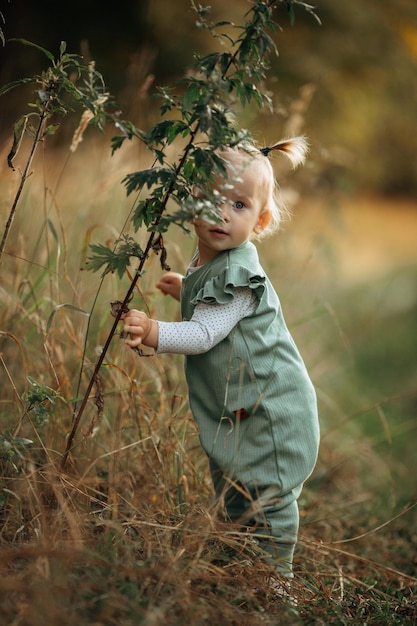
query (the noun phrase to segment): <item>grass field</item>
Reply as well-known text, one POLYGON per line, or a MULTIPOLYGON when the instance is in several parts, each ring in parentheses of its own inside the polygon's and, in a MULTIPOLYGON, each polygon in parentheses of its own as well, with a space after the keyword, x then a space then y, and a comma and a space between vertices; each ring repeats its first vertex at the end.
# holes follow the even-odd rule
MULTIPOLYGON (((146 626, 294 624, 413 624, 417 623, 416 438, 417 249, 415 245, 417 205, 395 200, 328 195, 301 198, 294 208, 294 218, 279 235, 260 244, 260 256, 281 297, 286 318, 310 370, 319 398, 322 439, 319 462, 300 499, 301 531, 295 562, 294 590, 299 606, 265 593, 268 570, 257 558, 256 549, 238 530, 217 521, 206 463, 186 400, 181 357, 170 355, 140 359, 114 337, 82 420, 66 470, 60 464, 73 415, 110 328, 109 303, 124 296, 130 277, 101 276, 84 270, 89 243, 114 242, 129 215, 134 200, 126 197, 120 182, 126 173, 142 167, 147 157, 133 146, 111 158, 102 140, 87 141, 69 158, 63 151, 37 156, 14 222, 0 269, 0 520, 0 612, 3 624, 16 626, 93 625, 146 626)), ((134 301, 165 320, 178 318, 177 305, 158 294, 153 286, 161 273, 158 256, 150 258, 134 301)), ((175 229, 165 237, 171 268, 183 271, 193 250, 194 240, 175 229)), ((1 221, 6 218, 19 181, 19 170, 6 169, 7 145, 1 156, 1 221)))

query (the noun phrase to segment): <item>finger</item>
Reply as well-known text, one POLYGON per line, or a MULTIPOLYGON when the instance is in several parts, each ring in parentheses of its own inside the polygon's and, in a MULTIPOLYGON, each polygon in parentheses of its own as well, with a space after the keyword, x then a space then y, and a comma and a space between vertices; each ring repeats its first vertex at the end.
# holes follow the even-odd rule
POLYGON ((123 319, 130 321, 128 320, 136 319, 140 318, 141 311, 134 309, 130 309, 125 315, 125 316, 123 319))
POLYGON ((125 338, 124 341, 126 345, 132 348, 139 347, 141 344, 142 343, 141 338, 140 336, 134 337, 133 338, 130 334, 129 338, 125 338))
POLYGON ((143 333, 142 329, 136 329, 138 328, 132 329, 125 331, 125 338, 124 340, 127 345, 132 347, 133 343, 135 345, 140 345, 142 342, 143 337, 143 333))
POLYGON ((144 334, 144 329, 143 324, 140 323, 136 324, 130 324, 124 325, 124 332, 129 335, 138 336, 142 337, 144 334))
POLYGON ((125 324, 133 326, 143 326, 144 320, 147 317, 145 316, 139 312, 134 313, 126 316, 125 321, 124 319, 125 324))

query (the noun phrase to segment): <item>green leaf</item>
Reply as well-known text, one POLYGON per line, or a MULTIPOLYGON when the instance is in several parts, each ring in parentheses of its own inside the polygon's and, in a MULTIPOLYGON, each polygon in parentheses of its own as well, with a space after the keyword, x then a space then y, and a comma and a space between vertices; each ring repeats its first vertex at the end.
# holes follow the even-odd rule
POLYGON ((116 271, 121 279, 128 264, 122 259, 112 250, 102 244, 91 244, 90 248, 94 255, 87 257, 86 270, 96 272, 104 267, 103 275, 116 271))
POLYGON ((161 166, 135 172, 127 175, 122 181, 125 185, 127 190, 127 195, 130 195, 134 191, 140 191, 145 185, 149 189, 158 183, 165 185, 169 184, 175 177, 175 171, 169 167, 163 167, 161 166))
POLYGON ((20 147, 23 135, 27 126, 29 115, 22 115, 18 120, 13 127, 13 142, 12 147, 9 153, 7 158, 8 166, 14 171, 13 161, 20 147))
POLYGON ((48 125, 45 130, 44 136, 47 136, 54 135, 59 128, 60 128, 60 124, 50 124, 52 125, 48 125))
POLYGON ((224 77, 225 76, 228 69, 231 64, 232 60, 232 55, 229 53, 222 53, 220 57, 220 68, 222 77, 224 77))
POLYGON ((23 78, 25 79, 20 79, 7 84, 0 88, 0 96, 15 88, 25 84, 34 83, 36 82, 34 78, 23 78))
POLYGON ((208 77, 210 77, 220 60, 222 56, 220 53, 210 53, 204 57, 199 60, 198 65, 199 69, 208 77))
POLYGON ((111 150, 112 156, 116 151, 116 150, 120 149, 127 138, 126 136, 113 136, 111 140, 111 150))
POLYGON ((57 398, 62 399, 59 393, 55 390, 47 386, 42 385, 35 380, 30 376, 27 376, 27 380, 34 389, 28 391, 23 394, 23 399, 31 404, 41 403, 47 400, 53 404, 57 398))
POLYGON ((110 272, 116 272, 121 280, 127 268, 130 264, 131 257, 142 259, 144 254, 139 244, 131 236, 125 235, 116 242, 116 249, 112 250, 101 244, 94 244, 89 246, 94 254, 88 258, 86 265, 86 269, 94 272, 104 267, 104 275, 110 272))
POLYGON ((25 39, 21 38, 14 38, 10 40, 13 41, 17 41, 23 44, 28 46, 33 47, 41 51, 50 61, 54 61, 54 55, 50 52, 44 48, 25 39))
POLYGON ((58 311, 64 308, 74 311, 83 315, 89 318, 89 313, 86 311, 74 305, 65 303, 55 306, 49 317, 47 321, 46 327, 45 334, 48 334, 55 316, 58 311))
POLYGON ((59 239, 58 234, 53 223, 50 219, 51 218, 47 218, 47 223, 48 227, 52 234, 57 244, 59 245, 59 239))
POLYGON ((139 201, 137 206, 132 217, 132 222, 136 232, 144 223, 148 227, 152 225, 155 221, 157 217, 161 214, 162 204, 160 198, 154 196, 154 197, 139 201))
POLYGON ((202 81, 192 80, 189 84, 183 96, 183 108, 188 111, 191 111, 194 107, 196 102, 200 101, 203 95, 207 90, 206 82, 202 81))

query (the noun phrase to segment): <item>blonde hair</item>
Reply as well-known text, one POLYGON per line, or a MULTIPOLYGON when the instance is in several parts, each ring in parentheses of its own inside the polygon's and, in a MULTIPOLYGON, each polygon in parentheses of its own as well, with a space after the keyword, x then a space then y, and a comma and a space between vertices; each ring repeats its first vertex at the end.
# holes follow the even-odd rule
POLYGON ((243 154, 248 154, 250 158, 250 166, 258 168, 258 176, 260 188, 263 200, 260 216, 268 213, 268 221, 265 227, 260 231, 254 233, 252 238, 258 240, 267 236, 278 230, 282 221, 289 216, 289 212, 285 206, 280 195, 280 189, 270 160, 268 157, 271 151, 279 151, 285 154, 290 161, 294 169, 304 163, 308 150, 308 143, 305 137, 302 136, 293 138, 284 139, 269 147, 259 148, 250 143, 241 144, 236 148, 229 148, 221 150, 220 153, 226 155, 228 150, 237 151, 243 154))

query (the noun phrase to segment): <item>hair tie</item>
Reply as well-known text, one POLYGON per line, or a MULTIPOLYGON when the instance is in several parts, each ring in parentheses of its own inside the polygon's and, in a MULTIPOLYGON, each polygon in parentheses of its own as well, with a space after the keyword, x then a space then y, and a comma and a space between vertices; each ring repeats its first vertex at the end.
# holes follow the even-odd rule
POLYGON ((297 137, 288 139, 284 139, 270 146, 258 149, 264 156, 268 157, 270 152, 274 150, 277 150, 285 154, 292 164, 294 168, 304 163, 306 155, 308 151, 308 144, 304 136, 297 137))
POLYGON ((270 147, 262 147, 264 148, 260 148, 259 150, 264 156, 268 157, 269 153, 270 153, 271 149, 270 147))

